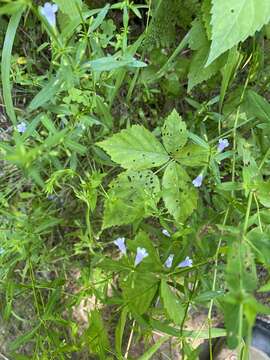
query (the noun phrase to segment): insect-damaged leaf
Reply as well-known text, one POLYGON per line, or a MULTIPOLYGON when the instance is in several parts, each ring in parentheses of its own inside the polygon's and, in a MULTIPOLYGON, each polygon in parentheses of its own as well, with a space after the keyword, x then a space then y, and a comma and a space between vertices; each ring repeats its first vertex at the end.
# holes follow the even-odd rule
POLYGON ((97 145, 103 149, 111 156, 112 160, 121 165, 123 168, 135 170, 142 170, 160 166, 169 160, 169 157, 161 143, 156 138, 151 132, 142 126, 135 125, 127 129, 123 130, 108 139, 98 143, 97 145))
POLYGON ((147 216, 151 215, 153 208, 154 210, 159 199, 160 186, 158 177, 149 170, 144 171, 138 172, 129 171, 122 173, 115 179, 111 182, 109 191, 108 192, 108 196, 105 201, 105 207, 103 221, 103 228, 107 228, 111 226, 133 223, 134 221, 139 220, 147 216))
POLYGON ((175 159, 182 165, 195 167, 197 166, 201 167, 208 164, 210 152, 210 149, 208 148, 203 147, 196 144, 191 143, 187 145, 176 154, 175 159))
POLYGON ((197 190, 191 185, 191 181, 188 175, 185 171, 181 166, 174 162, 169 165, 165 170, 162 182, 163 188, 163 199, 166 206, 170 214, 174 217, 176 221, 184 221, 193 211, 197 207, 197 203, 198 195, 197 190))
POLYGON ((185 122, 182 119, 175 109, 174 109, 170 115, 166 118, 162 131, 162 137, 164 146, 167 151, 170 155, 174 155, 175 154, 184 146, 187 141, 187 131, 185 122))

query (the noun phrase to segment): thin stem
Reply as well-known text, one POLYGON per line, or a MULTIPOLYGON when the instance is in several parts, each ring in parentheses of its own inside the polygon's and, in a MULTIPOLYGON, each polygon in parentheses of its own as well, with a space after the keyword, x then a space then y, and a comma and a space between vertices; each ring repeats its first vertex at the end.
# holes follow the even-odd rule
POLYGON ((128 355, 131 345, 134 332, 135 323, 135 319, 132 324, 132 327, 128 342, 126 351, 124 357, 126 360, 128 357, 128 355))

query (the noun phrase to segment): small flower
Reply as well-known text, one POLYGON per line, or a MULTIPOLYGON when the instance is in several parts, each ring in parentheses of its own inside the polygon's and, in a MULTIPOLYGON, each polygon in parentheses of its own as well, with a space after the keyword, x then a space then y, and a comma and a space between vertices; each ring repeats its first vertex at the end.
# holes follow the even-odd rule
POLYGON ((58 6, 55 4, 53 4, 46 2, 42 8, 41 6, 41 13, 46 19, 51 26, 54 27, 56 26, 56 15, 55 15, 58 9, 58 6))
POLYGON ((162 230, 163 235, 167 236, 165 237, 170 237, 170 233, 165 229, 162 230))
POLYGON ((26 131, 27 127, 26 123, 24 122, 22 122, 18 124, 17 127, 17 131, 20 133, 24 133, 26 131))
POLYGON ((178 265, 178 267, 182 268, 185 267, 191 267, 193 264, 193 260, 191 259, 187 256, 184 261, 180 262, 178 265))
POLYGON ((1 246, 0 251, 0 255, 4 254, 5 251, 1 246))
POLYGON ((119 249, 122 254, 126 255, 126 250, 125 239, 123 236, 122 238, 121 237, 117 238, 114 242, 114 243, 119 249))
POLYGON ((139 247, 138 246, 135 260, 135 264, 133 265, 137 266, 143 259, 149 255, 146 249, 144 248, 139 247))
POLYGON ((229 146, 229 141, 226 139, 219 139, 218 150, 220 152, 221 152, 226 148, 229 146))
POLYGON ((201 174, 199 174, 192 182, 192 183, 194 186, 195 187, 200 187, 202 184, 203 179, 203 175, 201 174))
POLYGON ((174 254, 170 254, 166 261, 165 260, 165 264, 164 264, 167 268, 171 268, 173 262, 174 256, 174 254))

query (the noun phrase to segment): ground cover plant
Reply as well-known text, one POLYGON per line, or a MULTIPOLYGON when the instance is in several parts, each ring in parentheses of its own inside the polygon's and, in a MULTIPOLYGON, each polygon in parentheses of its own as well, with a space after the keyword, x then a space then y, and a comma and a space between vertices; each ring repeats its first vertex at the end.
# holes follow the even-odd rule
POLYGON ((248 359, 253 327, 257 315, 270 315, 268 303, 270 256, 270 94, 269 80, 270 60, 270 4, 268 0, 122 0, 56 0, 52 2, 25 0, 2 0, 0 10, 1 44, 0 196, 0 359, 141 359, 198 359, 200 348, 196 339, 208 340, 210 359, 214 359, 213 340, 226 335, 228 348, 237 350, 238 359, 248 359), (189 320, 195 310, 206 314, 203 326, 190 328, 189 320), (168 342, 178 352, 168 353, 168 342))

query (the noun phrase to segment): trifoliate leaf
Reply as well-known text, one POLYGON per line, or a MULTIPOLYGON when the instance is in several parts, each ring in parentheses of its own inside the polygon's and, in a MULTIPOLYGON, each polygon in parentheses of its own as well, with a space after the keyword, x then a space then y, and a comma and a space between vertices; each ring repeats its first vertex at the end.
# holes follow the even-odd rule
POLYGON ((270 19, 270 1, 268 0, 220 0, 212 0, 212 40, 210 53, 206 65, 210 64, 223 53, 252 35, 264 25, 268 23, 270 19))
POLYGON ((181 166, 174 162, 169 165, 165 170, 162 182, 163 188, 163 198, 165 205, 169 212, 174 218, 177 221, 184 221, 193 211, 197 205, 198 194, 196 189, 194 188, 188 175, 185 171, 181 166))
POLYGON ((207 164, 208 164, 210 154, 210 150, 196 144, 190 143, 180 150, 175 157, 175 158, 180 164, 181 165, 190 166, 194 167, 199 166, 201 167, 207 164))
POLYGON ((163 301, 164 305, 164 307, 169 317, 175 324, 180 325, 181 325, 184 315, 184 308, 182 304, 181 303, 181 299, 176 296, 176 294, 174 294, 169 286, 164 279, 162 279, 161 284, 161 297, 163 301))
POLYGON ((113 226, 132 223, 145 217, 150 215, 159 200, 160 186, 158 177, 149 170, 138 172, 129 171, 122 173, 110 183, 110 188, 107 194, 108 195, 105 201, 105 207, 103 221, 103 229, 113 226))
POLYGON ((185 122, 183 121, 182 120, 181 116, 178 114, 176 110, 173 110, 171 114, 166 118, 162 131, 162 137, 164 146, 167 151, 170 155, 174 155, 184 146, 187 141, 187 131, 185 122))
POLYGON ((169 160, 169 157, 161 143, 156 138, 151 132, 142 126, 135 125, 130 128, 123 130, 110 138, 96 144, 103 149, 111 156, 112 160, 119 164, 126 169, 139 170, 147 169, 160 166, 169 160))

